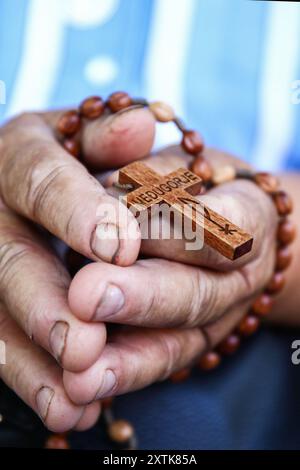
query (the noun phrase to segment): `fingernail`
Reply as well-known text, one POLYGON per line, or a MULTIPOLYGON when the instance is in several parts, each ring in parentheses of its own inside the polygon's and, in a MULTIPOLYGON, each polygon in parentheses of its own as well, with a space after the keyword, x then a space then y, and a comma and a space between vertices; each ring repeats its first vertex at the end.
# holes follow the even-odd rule
POLYGON ((95 399, 99 399, 104 397, 108 395, 113 389, 115 387, 116 383, 117 382, 115 373, 111 370, 110 369, 106 370, 104 374, 103 379, 101 386, 97 392, 95 399))
POLYGON ((125 300, 124 295, 121 289, 113 284, 109 284, 106 289, 98 305, 95 313, 93 319, 94 321, 98 321, 103 320, 115 314, 124 306, 125 300))
POLYGON ((44 386, 37 392, 36 397, 36 403, 38 411, 39 414, 42 420, 45 421, 47 417, 50 405, 53 398, 55 392, 52 388, 45 386, 44 386))
POLYGON ((51 349, 56 360, 60 362, 64 352, 66 345, 67 337, 69 329, 69 326, 67 322, 61 321, 57 321, 59 322, 56 322, 51 331, 49 340, 51 349))
POLYGON ((118 229, 115 224, 107 223, 102 223, 98 225, 93 233, 91 241, 91 248, 94 254, 102 260, 108 262, 112 262, 117 253, 119 249, 119 238, 118 229))

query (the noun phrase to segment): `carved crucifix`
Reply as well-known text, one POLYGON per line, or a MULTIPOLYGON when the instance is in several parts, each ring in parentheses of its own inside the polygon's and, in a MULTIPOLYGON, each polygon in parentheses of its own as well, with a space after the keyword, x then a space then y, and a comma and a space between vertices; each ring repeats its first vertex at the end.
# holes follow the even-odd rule
POLYGON ((185 168, 180 168, 166 176, 162 176, 158 174, 141 162, 134 162, 123 168, 119 172, 119 183, 122 185, 130 184, 133 190, 124 197, 128 208, 134 208, 136 212, 147 211, 154 205, 164 202, 185 217, 189 217, 194 226, 198 226, 204 230, 204 242, 219 252, 224 256, 232 260, 236 259, 250 251, 252 247, 253 239, 250 235, 223 217, 201 203, 194 195, 198 194, 201 187, 202 181, 198 176, 185 168), (186 205, 190 206, 192 210, 186 212, 186 205))

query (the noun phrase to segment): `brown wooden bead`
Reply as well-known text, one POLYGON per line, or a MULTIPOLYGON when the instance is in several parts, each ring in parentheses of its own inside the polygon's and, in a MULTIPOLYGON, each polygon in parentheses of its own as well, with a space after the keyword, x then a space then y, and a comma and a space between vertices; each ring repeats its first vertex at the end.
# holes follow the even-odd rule
POLYGON ((284 274, 280 271, 274 273, 272 278, 266 288, 267 292, 274 294, 282 290, 285 284, 285 279, 284 274))
POLYGON ((188 379, 190 375, 191 371, 189 368, 185 368, 171 374, 170 379, 173 383, 177 383, 182 382, 188 379))
POLYGON ((78 141, 74 139, 68 138, 66 138, 62 143, 62 144, 64 148, 68 153, 76 158, 78 158, 80 154, 80 145, 78 141))
POLYGON ((152 112, 158 122, 167 122, 171 121, 175 118, 175 114, 173 108, 169 105, 168 104, 163 102, 158 101, 156 102, 150 103, 149 108, 151 112, 152 112))
POLYGON ((80 108, 80 114, 84 117, 88 119, 95 119, 101 116, 104 111, 105 107, 105 103, 101 97, 94 96, 86 99, 81 103, 80 108))
POLYGON ((80 117, 77 111, 73 110, 72 110, 63 114, 60 118, 57 124, 57 130, 62 134, 68 136, 72 135, 78 132, 79 131, 81 122, 80 121, 80 117))
POLYGON ((221 355, 214 351, 212 351, 205 353, 200 359, 197 366, 202 370, 207 370, 205 371, 211 370, 215 368, 219 365, 221 361, 221 355))
POLYGON ((230 355, 236 352, 239 347, 241 342, 240 337, 236 334, 232 333, 227 337, 219 344, 218 349, 220 353, 226 355, 230 355))
POLYGON ((207 182, 211 180, 213 175, 212 167, 211 166, 204 157, 200 156, 199 156, 197 157, 196 157, 192 164, 191 169, 193 173, 194 173, 198 176, 205 182, 207 182))
POLYGON ((277 240, 281 243, 285 245, 289 244, 295 239, 296 235, 296 229, 295 225, 292 221, 288 219, 283 219, 279 224, 277 234, 277 240))
POLYGON ((290 197, 286 192, 282 191, 278 191, 278 192, 274 194, 273 198, 277 209, 277 211, 280 216, 285 216, 291 213, 293 208, 293 206, 292 201, 290 197))
POLYGON ((116 420, 109 425, 108 432, 110 438, 114 441, 118 443, 124 443, 126 442, 133 437, 134 433, 134 430, 132 426, 128 421, 124 420, 116 420))
POLYGON ((238 332, 244 336, 249 336, 256 332, 260 324, 260 319, 255 316, 250 314, 241 320, 241 321, 238 326, 238 332))
POLYGON ((65 435, 63 434, 51 434, 47 439, 45 444, 45 448, 50 449, 69 449, 70 447, 65 435))
POLYGON ((251 307, 253 312, 254 313, 259 316, 264 316, 268 314, 271 310, 273 305, 273 301, 272 297, 268 294, 267 293, 263 293, 255 300, 251 307))
POLYGON ((188 131, 184 131, 182 140, 181 144, 184 150, 188 153, 194 155, 196 155, 202 151, 204 147, 204 143, 202 138, 198 132, 190 130, 186 130, 188 131))
POLYGON ((259 187, 264 191, 267 193, 272 193, 276 192, 279 186, 279 182, 277 178, 273 175, 265 172, 260 172, 262 173, 256 173, 254 176, 254 180, 259 187))
POLYGON ((108 97, 107 103, 109 107, 112 112, 117 112, 128 107, 132 105, 132 100, 130 96, 125 92, 115 92, 108 97))
POLYGON ((285 270, 290 264, 292 260, 292 253, 288 245, 283 247, 281 247, 277 250, 276 263, 276 270, 281 271, 285 270))
POLYGON ((230 165, 226 165, 214 169, 213 171, 212 182, 216 185, 221 184, 234 180, 236 175, 236 171, 234 167, 230 165))

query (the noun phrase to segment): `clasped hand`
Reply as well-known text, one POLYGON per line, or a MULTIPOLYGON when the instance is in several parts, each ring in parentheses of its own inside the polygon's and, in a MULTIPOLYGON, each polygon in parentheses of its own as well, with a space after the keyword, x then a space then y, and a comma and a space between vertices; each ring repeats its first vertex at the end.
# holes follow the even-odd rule
MULTIPOLYGON (((254 297, 270 277, 274 262, 276 218, 272 202, 258 187, 247 181, 235 181, 211 190, 212 208, 254 236, 254 245, 251 253, 234 262, 229 261, 206 246, 200 251, 186 251, 183 240, 144 240, 127 238, 128 224, 137 224, 132 214, 119 213, 119 227, 108 223, 109 229, 117 235, 110 240, 99 240, 96 235, 100 222, 96 216, 98 207, 108 203, 117 206, 117 201, 83 165, 65 152, 54 139, 54 128, 59 113, 23 114, 0 129, 0 192, 2 200, 0 215, 0 338, 7 344, 7 364, 0 366, 0 376, 41 418, 49 429, 60 432, 72 429, 83 430, 93 426, 101 411, 100 398, 126 393, 166 378, 174 371, 189 365, 209 346, 215 346, 241 319, 254 297), (73 280, 46 240, 45 230, 93 261, 79 271, 73 280), (105 323, 116 323, 127 326, 108 338, 105 323), (140 250, 146 256, 137 260, 140 250)), ((107 115, 84 126, 81 136, 85 161, 99 172, 101 181, 108 188, 116 178, 115 174, 107 175, 107 168, 119 168, 150 153, 154 137, 154 119, 147 109, 131 109, 113 115, 107 115)), ((163 175, 188 164, 188 158, 178 147, 164 149, 158 156, 145 159, 148 165, 163 175)), ((205 154, 215 166, 229 164, 244 166, 242 162, 219 151, 208 149, 205 154)))

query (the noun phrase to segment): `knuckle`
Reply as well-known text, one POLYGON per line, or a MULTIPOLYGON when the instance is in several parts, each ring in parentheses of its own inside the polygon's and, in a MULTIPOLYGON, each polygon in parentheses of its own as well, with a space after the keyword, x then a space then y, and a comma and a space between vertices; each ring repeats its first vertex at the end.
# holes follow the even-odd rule
POLYGON ((177 335, 173 334, 172 336, 168 335, 162 335, 160 339, 160 346, 162 353, 163 361, 163 365, 160 380, 164 380, 169 377, 172 372, 177 368, 181 358, 183 346, 177 335))
POLYGON ((18 127, 22 129, 26 126, 35 124, 37 120, 41 120, 37 113, 29 112, 24 111, 26 112, 21 112, 15 116, 10 120, 8 122, 4 127, 5 132, 6 131, 10 131, 14 130, 15 132, 15 128, 18 127))
MULTIPOLYGON (((154 319, 153 317, 156 309, 155 308, 158 304, 158 299, 161 298, 160 295, 159 291, 159 287, 158 285, 157 289, 150 289, 149 294, 148 292, 147 301, 142 305, 144 305, 143 310, 144 310, 143 315, 143 320, 147 325, 150 320, 150 324, 154 319)), ((164 311, 163 303, 163 299, 161 299, 162 301, 160 305, 161 305, 161 311, 164 311)), ((134 320, 135 314, 134 316, 134 312, 132 312, 132 319, 134 320)))
MULTIPOLYGON (((11 368, 7 368, 6 374, 6 379, 11 389, 16 393, 18 393, 19 388, 23 381, 22 378, 24 369, 17 367, 9 367, 11 368)), ((25 365, 25 369, 26 371, 26 367, 25 365)))
MULTIPOLYGON (((15 314, 16 297, 20 291, 20 281, 23 284, 23 279, 20 280, 20 271, 23 263, 28 259, 31 264, 34 251, 34 249, 29 240, 21 239, 14 239, 2 244, 0 247, 0 293, 3 300, 6 305, 12 308, 15 314)), ((33 330, 36 325, 34 318, 36 311, 36 307, 32 308, 33 304, 30 296, 25 296, 23 300, 27 303, 26 309, 28 309, 28 313, 24 319, 24 329, 27 333, 29 337, 33 338, 33 330)))
MULTIPOLYGON (((60 162, 53 168, 53 161, 49 155, 49 148, 40 146, 35 151, 32 161, 33 170, 29 171, 27 175, 27 189, 25 199, 25 205, 30 215, 34 220, 41 221, 47 216, 48 221, 55 227, 63 220, 58 220, 59 216, 57 212, 57 206, 56 202, 57 194, 66 193, 68 189, 68 183, 69 175, 74 173, 75 166, 72 162, 68 163, 60 162)), ((69 217, 63 218, 65 225, 64 229, 67 231, 73 218, 72 212, 69 217)))
POLYGON ((16 115, 10 120, 0 129, 0 133, 8 147, 15 147, 16 136, 19 142, 25 143, 28 139, 31 140, 32 130, 36 128, 41 122, 41 118, 37 113, 27 112, 23 112, 16 115), (30 128, 30 134, 28 131, 30 128))
MULTIPOLYGON (((149 286, 147 297, 143 301, 141 309, 142 321, 145 325, 150 325, 156 324, 156 326, 161 326, 162 314, 164 312, 169 312, 170 308, 170 294, 167 290, 162 289, 160 284, 156 283, 155 287, 153 286, 149 286)), ((164 326, 169 327, 173 327, 178 325, 178 314, 180 313, 174 310, 174 314, 163 315, 163 322, 164 326)), ((132 312, 132 320, 134 321, 136 317, 136 312, 132 312)))
POLYGON ((4 298, 8 287, 13 283, 15 277, 18 273, 20 262, 25 258, 30 257, 33 251, 33 248, 29 240, 19 237, 21 238, 15 238, 5 242, 0 246, 0 290, 4 298))
MULTIPOLYGON (((25 112, 18 115, 6 123, 0 130, 0 143, 1 171, 0 175, 1 177, 1 186, 5 185, 6 181, 9 177, 13 177, 16 169, 16 165, 18 165, 18 170, 23 167, 22 162, 24 162, 24 156, 27 155, 25 150, 32 148, 32 141, 34 133, 41 121, 41 119, 38 114, 25 112), (1 176, 5 174, 5 178, 1 176), (16 146, 16 139, 18 144, 16 146)), ((15 183, 15 179, 13 179, 10 183, 15 183)))
POLYGON ((39 118, 37 113, 27 112, 26 111, 20 113, 15 116, 11 122, 15 125, 18 126, 23 127, 23 126, 35 124, 35 123, 38 118, 38 120, 41 118, 39 118))
POLYGON ((8 321, 8 316, 4 315, 1 315, 0 318, 0 325, 1 333, 3 334, 8 321))
POLYGON ((197 270, 192 283, 190 300, 185 326, 191 327, 203 325, 211 321, 213 317, 217 314, 220 309, 220 304, 218 290, 215 285, 215 284, 208 273, 203 277, 200 270, 197 270))
POLYGON ((32 373, 31 368, 30 353, 24 349, 23 352, 22 359, 17 362, 13 362, 10 367, 7 367, 6 374, 6 379, 9 386, 13 390, 18 394, 23 390, 26 383, 28 377, 30 377, 32 373))
MULTIPOLYGON (((58 165, 52 169, 49 170, 47 162, 43 160, 34 168, 29 177, 28 193, 27 198, 30 211, 33 217, 40 219, 42 214, 51 207, 55 193, 59 188, 59 183, 67 169, 69 170, 69 165, 58 165)), ((44 150, 43 149, 39 149, 39 153, 44 150)))

